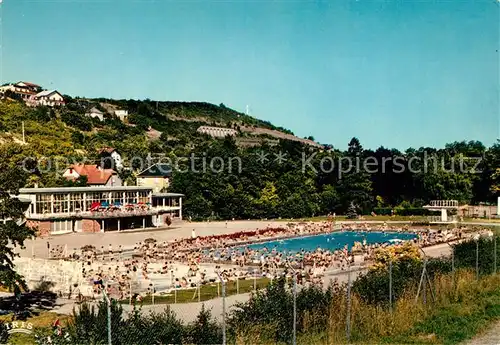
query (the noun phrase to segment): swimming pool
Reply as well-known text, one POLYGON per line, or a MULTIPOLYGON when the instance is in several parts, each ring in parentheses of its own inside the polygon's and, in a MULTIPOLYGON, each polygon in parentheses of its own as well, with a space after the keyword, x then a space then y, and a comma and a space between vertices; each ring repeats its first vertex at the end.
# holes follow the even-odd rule
POLYGON ((303 249, 306 251, 313 251, 318 248, 332 250, 341 249, 347 244, 350 250, 356 241, 362 243, 365 239, 367 244, 383 243, 394 242, 394 240, 411 240, 417 237, 416 234, 391 232, 373 232, 351 231, 343 231, 316 235, 269 241, 251 244, 243 246, 250 249, 258 250, 266 248, 269 250, 275 249, 281 252, 298 252, 303 249))

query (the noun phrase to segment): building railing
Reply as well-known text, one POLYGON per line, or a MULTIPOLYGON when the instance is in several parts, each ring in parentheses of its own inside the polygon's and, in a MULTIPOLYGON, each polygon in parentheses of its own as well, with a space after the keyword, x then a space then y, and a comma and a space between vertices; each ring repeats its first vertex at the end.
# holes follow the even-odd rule
POLYGON ((108 209, 110 210, 82 211, 69 212, 49 213, 41 213, 43 214, 32 213, 27 215, 27 218, 32 219, 74 218, 97 218, 101 219, 106 218, 117 218, 126 217, 143 216, 152 215, 164 212, 173 211, 179 211, 181 207, 177 206, 160 206, 156 207, 151 207, 147 209, 143 210, 139 209, 127 210, 122 209, 114 210, 108 209))
POLYGON ((458 201, 456 200, 431 200, 430 202, 430 206, 437 207, 458 207, 459 205, 458 201))

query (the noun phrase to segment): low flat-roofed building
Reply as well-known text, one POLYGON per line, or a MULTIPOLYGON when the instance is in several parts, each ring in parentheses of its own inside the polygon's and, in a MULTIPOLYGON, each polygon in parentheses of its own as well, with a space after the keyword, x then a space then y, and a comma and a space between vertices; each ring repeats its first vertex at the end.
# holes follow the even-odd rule
POLYGON ((18 197, 31 202, 26 212, 26 219, 29 226, 37 227, 40 235, 57 234, 75 232, 98 232, 119 231, 137 229, 156 228, 169 225, 171 221, 182 220, 182 194, 172 193, 153 193, 153 189, 149 187, 128 186, 110 187, 105 186, 101 187, 71 187, 49 188, 21 188, 18 197))

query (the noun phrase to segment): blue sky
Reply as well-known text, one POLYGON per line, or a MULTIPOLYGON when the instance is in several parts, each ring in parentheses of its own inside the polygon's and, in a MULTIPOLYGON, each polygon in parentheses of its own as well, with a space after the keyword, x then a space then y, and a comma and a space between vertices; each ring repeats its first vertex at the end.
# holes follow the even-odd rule
POLYGON ((27 80, 75 96, 198 101, 221 103, 243 112, 248 104, 252 115, 290 129, 298 136, 312 135, 319 141, 344 149, 351 137, 357 136, 365 147, 374 148, 381 146, 405 149, 409 147, 432 146, 442 147, 445 143, 457 140, 480 140, 490 146, 500 135, 499 17, 500 4, 494 0, 476 1, 376 1, 372 0, 344 1, 222 1, 39 0, 4 0, 0 6, 2 43, 1 82, 27 80))

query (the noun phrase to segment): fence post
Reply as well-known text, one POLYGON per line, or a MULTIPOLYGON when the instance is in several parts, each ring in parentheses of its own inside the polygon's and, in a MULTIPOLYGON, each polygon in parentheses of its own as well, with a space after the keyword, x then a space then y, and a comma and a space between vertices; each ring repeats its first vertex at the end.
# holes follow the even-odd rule
POLYGON ((129 294, 130 292, 129 299, 129 305, 132 305, 132 284, 130 279, 129 281, 129 294))
POLYGON ((451 266, 452 272, 452 286, 454 289, 455 285, 455 264, 454 247, 448 242, 444 242, 450 247, 451 251, 451 262, 452 268, 451 266))
POLYGON ((427 288, 427 276, 425 274, 425 268, 424 266, 423 275, 423 292, 422 290, 423 296, 423 302, 425 306, 426 304, 427 298, 426 294, 427 288))
POLYGON ((476 241, 476 279, 479 280, 479 236, 477 236, 476 241))
POLYGON ((106 282, 106 286, 103 291, 103 296, 107 305, 107 329, 108 345, 112 345, 112 339, 111 320, 111 302, 107 294, 107 291, 108 285, 106 282))
POLYGON ((288 261, 286 263, 292 272, 293 286, 293 336, 292 343, 293 345, 297 345, 296 335, 297 331, 296 329, 297 321, 297 305, 296 301, 297 293, 297 275, 295 270, 288 261))
POLYGON ((254 291, 258 290, 257 289, 257 282, 256 284, 257 278, 257 271, 255 268, 254 273, 254 291))
POLYGON ((351 266, 349 260, 348 261, 348 266, 347 264, 348 269, 348 273, 347 294, 347 308, 346 315, 347 313, 346 320, 346 334, 347 342, 350 342, 351 328, 351 319, 350 315, 351 311, 351 266))
POLYGON ((225 297, 226 293, 225 288, 225 282, 219 272, 217 272, 218 277, 222 285, 222 323, 223 341, 222 345, 226 345, 226 310, 225 297))
POLYGON ((152 303, 154 306, 155 302, 155 288, 154 281, 152 281, 152 303))
POLYGON ((389 306, 391 314, 392 312, 392 300, 393 302, 392 292, 393 288, 392 287, 392 257, 390 257, 389 260, 389 306))
POLYGON ((451 255, 452 261, 452 274, 454 280, 455 277, 455 259, 454 250, 452 246, 452 251, 451 255))
POLYGON ((239 294, 239 278, 240 277, 236 276, 236 294, 239 294))
POLYGON ((494 243, 494 273, 496 276, 497 270, 497 241, 498 237, 496 236, 493 237, 494 243))
POLYGON ((199 280, 198 282, 198 302, 202 301, 201 300, 201 285, 199 280))

